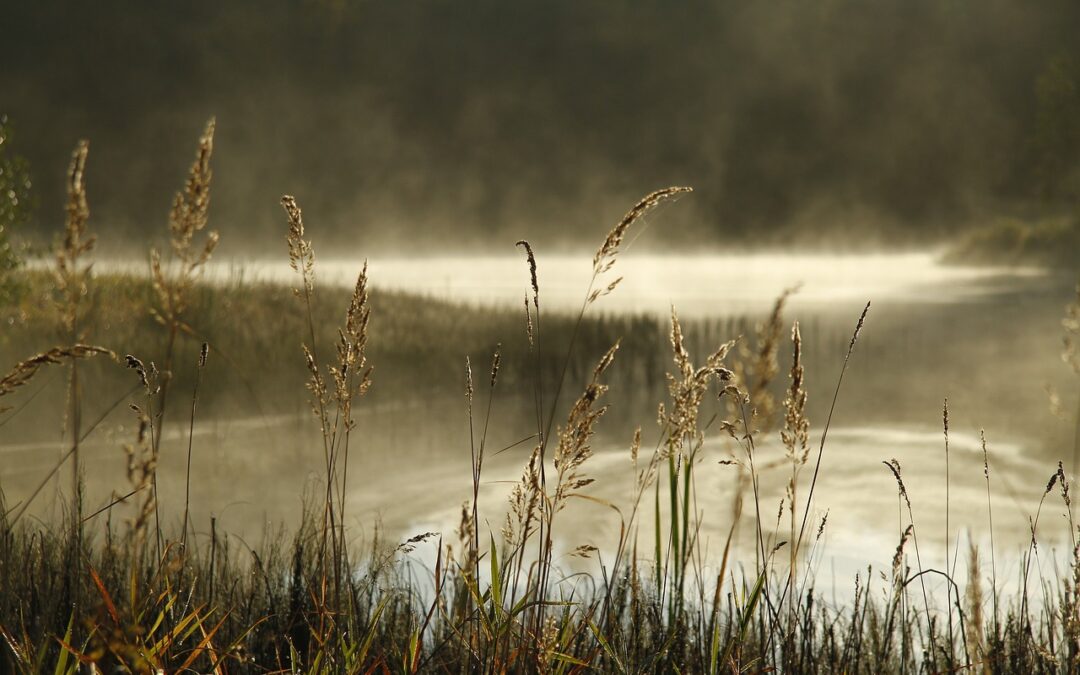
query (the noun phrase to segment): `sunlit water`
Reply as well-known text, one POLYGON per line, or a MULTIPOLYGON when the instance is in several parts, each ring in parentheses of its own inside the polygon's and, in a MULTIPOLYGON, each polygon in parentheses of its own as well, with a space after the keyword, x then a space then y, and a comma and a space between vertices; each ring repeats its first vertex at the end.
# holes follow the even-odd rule
MULTIPOLYGON (((996 543, 1004 551, 1018 551, 1030 539, 1029 523, 1058 458, 1070 465, 1072 451, 1068 425, 1050 415, 1046 388, 1071 386, 1060 360, 1060 318, 1067 287, 1061 278, 1034 269, 942 267, 931 253, 892 255, 623 256, 601 285, 623 275, 622 284, 589 311, 667 314, 674 305, 684 318, 764 314, 782 290, 798 285, 787 316, 820 323, 824 365, 809 376, 815 404, 829 397, 851 329, 867 299, 874 304, 841 394, 837 414, 823 451, 806 535, 814 541, 823 515, 829 518, 815 553, 820 569, 819 587, 850 587, 854 574, 869 565, 887 570, 908 515, 884 461, 895 457, 902 465, 925 565, 943 567, 948 513, 950 550, 971 540, 987 546, 989 509, 993 509, 996 543), (948 504, 941 399, 952 399, 948 504), (979 428, 988 429, 992 501, 989 507, 979 428)), ((350 460, 349 518, 368 534, 376 521, 391 538, 433 529, 452 541, 464 501, 470 496, 468 431, 457 411, 438 415, 429 409, 399 411, 408 426, 380 452, 358 450, 350 460), (414 433, 417 423, 431 427, 426 434, 414 433)), ((320 478, 316 455, 303 452, 318 440, 309 418, 288 416, 206 424, 197 431, 202 461, 216 467, 195 486, 195 509, 203 523, 214 513, 220 528, 252 534, 268 522, 296 522, 304 494, 315 494, 320 478)), ((374 286, 485 306, 519 306, 530 285, 524 257, 478 258, 371 259, 368 274, 374 286)), ((696 505, 703 518, 701 541, 715 555, 731 527, 737 470, 720 460, 748 461, 745 450, 711 432, 698 467, 696 505)), ((630 514, 633 477, 628 451, 629 429, 615 429, 604 438, 626 438, 626 445, 599 444, 587 466, 591 495, 630 514)), ((578 312, 592 275, 589 256, 540 256, 538 273, 544 311, 578 312)), ((587 543, 610 555, 620 523, 613 509, 582 501, 568 511, 561 524, 565 550, 587 543)), ((24 495, 56 455, 5 438, 0 473, 10 503, 24 495)), ((519 478, 527 447, 488 459, 480 502, 487 521, 498 530, 511 484, 519 478)), ((206 273, 212 281, 295 283, 295 274, 285 262, 227 261, 212 264, 206 273)), ((763 469, 758 500, 764 525, 772 532, 790 474, 788 468, 763 469)), ((362 263, 319 259, 319 284, 352 285, 362 263)), ((1040 528, 1051 543, 1065 537, 1060 500, 1051 496, 1040 528)), ((753 555, 754 498, 743 492, 743 519, 737 540, 744 555, 753 555)), ((823 419, 813 421, 811 460, 800 476, 799 518, 820 448, 823 419)), ((759 467, 775 463, 783 453, 774 435, 758 439, 759 467)), ((162 471, 162 502, 176 504, 182 494, 177 471, 162 471)), ((636 523, 647 543, 652 535, 651 497, 636 523)), ((491 446, 500 447, 518 439, 520 429, 497 429, 491 446)), ((115 456, 116 443, 107 438, 95 446, 102 457, 115 456)), ((788 540, 789 512, 783 511, 775 541, 788 540)), ((140 269, 131 263, 107 263, 96 269, 140 269)), ((98 485, 93 496, 104 501, 112 486, 98 485)), ((186 439, 181 433, 168 442, 182 448, 186 439)), ((371 419, 385 417, 384 411, 361 411, 371 419)), ((648 440, 652 422, 641 419, 648 440)))
MULTIPOLYGON (((681 256, 623 255, 603 278, 603 286, 622 276, 617 292, 603 298, 602 310, 613 312, 652 312, 666 314, 673 304, 682 316, 707 316, 758 311, 768 307, 784 289, 800 286, 793 303, 827 305, 881 301, 929 303, 957 302, 994 293, 1020 280, 1040 279, 1045 273, 1035 268, 961 267, 940 265, 934 253, 839 255, 757 254, 681 256)), ((519 305, 531 282, 524 257, 496 257, 468 257, 375 258, 368 261, 370 282, 379 287, 411 292, 437 298, 483 304, 519 305)), ((544 308, 575 313, 581 306, 593 272, 589 255, 538 256, 538 279, 544 308)), ((208 269, 208 278, 221 282, 244 281, 295 284, 297 275, 285 261, 235 260, 214 262, 208 269)), ((318 260, 317 277, 322 284, 352 286, 363 263, 322 257, 318 260)), ((143 270, 144 265, 125 262, 99 263, 98 269, 143 270)))

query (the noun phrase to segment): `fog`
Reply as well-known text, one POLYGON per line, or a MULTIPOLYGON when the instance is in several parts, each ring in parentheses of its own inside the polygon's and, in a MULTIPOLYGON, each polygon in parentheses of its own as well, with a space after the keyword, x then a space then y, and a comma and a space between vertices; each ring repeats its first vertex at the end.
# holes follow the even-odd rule
POLYGON ((1070 0, 904 0, 605 2, 317 0, 156 3, 99 2, 92 5, 48 0, 5 6, 0 51, 0 106, 14 124, 13 149, 30 159, 38 201, 33 232, 44 242, 62 221, 63 167, 77 138, 92 140, 87 184, 99 233, 119 248, 160 229, 205 119, 218 116, 213 223, 223 234, 223 252, 277 254, 283 225, 276 199, 284 192, 296 194, 323 236, 344 254, 503 251, 525 233, 549 251, 589 245, 642 193, 669 184, 693 185, 697 193, 664 218, 671 227, 647 242, 656 249, 771 247, 858 248, 881 243, 919 248, 996 217, 1071 209, 1080 171, 1079 6, 1070 0))
MULTIPOLYGON (((816 519, 833 509, 834 548, 845 582, 867 562, 886 569, 896 549, 895 481, 881 461, 896 457, 906 468, 920 519, 981 542, 987 456, 1006 496, 998 546, 1017 551, 1031 539, 1027 520, 1054 468, 1080 470, 1077 378, 1062 361, 1062 318, 1080 262, 1080 4, 1072 0, 655 0, 620 4, 587 0, 317 0, 82 4, 44 0, 0 9, 0 109, 12 131, 1 150, 29 162, 34 209, 3 236, 44 249, 64 231, 65 167, 78 139, 90 139, 86 183, 95 248, 84 259, 88 291, 64 295, 42 271, 55 260, 32 256, 0 306, 0 356, 9 365, 60 340, 104 344, 122 357, 50 372, 14 394, 0 417, 0 497, 44 521, 64 511, 67 440, 88 419, 82 466, 86 503, 105 514, 126 488, 122 445, 131 441, 129 352, 159 365, 174 383, 169 418, 160 410, 161 510, 170 526, 191 498, 192 523, 254 537, 271 525, 296 527, 328 475, 308 391, 309 365, 300 341, 345 359, 345 334, 337 332, 365 259, 372 289, 370 353, 375 385, 357 409, 357 448, 340 495, 359 531, 379 523, 393 540, 424 530, 453 531, 468 493, 474 400, 463 400, 465 358, 482 382, 493 350, 502 349, 501 389, 476 395, 498 407, 490 421, 492 456, 479 491, 495 524, 536 438, 559 426, 601 354, 622 338, 606 399, 612 407, 595 437, 594 496, 620 504, 633 480, 626 450, 636 427, 659 449, 667 429, 654 426, 672 366, 670 316, 678 310, 696 362, 728 340, 743 340, 726 364, 767 363, 754 375, 775 410, 743 416, 743 442, 761 432, 762 498, 771 513, 786 497, 787 465, 779 439, 793 358, 792 321, 803 322, 809 435, 829 451, 820 492, 805 508, 816 519), (222 237, 212 260, 192 265, 208 236, 200 221, 177 246, 156 286, 148 282, 148 249, 167 247, 169 208, 209 118, 215 118, 209 227, 222 237), (1050 236, 1018 228, 1020 242, 1035 241, 1047 260, 1025 259, 1003 239, 1001 257, 977 266, 941 255, 968 234, 1007 219, 1025 225, 1065 223, 1050 236), (618 250, 618 268, 599 282, 591 252, 639 197, 667 185, 694 186, 639 218, 618 250), (288 263, 280 195, 296 194, 316 253, 311 288, 288 263), (942 402, 952 403, 954 465, 943 474, 942 402), (161 319, 162 289, 179 278, 182 313, 161 319), (869 299, 874 307, 847 371, 855 322, 869 299), (778 295, 797 287, 771 333, 763 327, 778 295), (536 249, 539 291, 516 241, 524 237, 536 249), (626 280, 594 305, 582 295, 620 275, 626 280), (940 487, 951 480, 955 495, 942 521, 940 487), (56 299, 71 303, 69 325, 57 321, 56 299), (194 365, 205 341, 210 365, 194 365)), ((714 547, 745 513, 729 506, 746 490, 726 461, 744 450, 715 427, 702 440, 701 509, 726 515, 701 531, 714 547)), ((609 512, 576 507, 566 543, 605 546, 602 533, 619 529, 609 512)), ((728 416, 720 383, 701 415, 728 416)), ((165 394, 148 386, 144 405, 165 404, 165 394)), ((749 526, 734 543, 756 555, 749 526)))

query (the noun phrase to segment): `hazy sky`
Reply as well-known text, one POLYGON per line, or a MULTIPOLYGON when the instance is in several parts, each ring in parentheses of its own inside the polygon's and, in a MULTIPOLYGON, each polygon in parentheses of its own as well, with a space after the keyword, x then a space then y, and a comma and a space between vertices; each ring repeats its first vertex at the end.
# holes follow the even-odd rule
POLYGON ((0 12, 0 107, 15 123, 15 148, 30 159, 38 192, 40 230, 55 227, 62 216, 62 178, 71 146, 83 136, 91 140, 88 180, 93 226, 106 235, 144 243, 147 232, 162 232, 172 192, 180 186, 202 126, 211 114, 218 118, 212 222, 234 253, 260 242, 276 253, 285 225, 276 200, 283 192, 296 193, 320 239, 347 253, 406 246, 416 250, 508 250, 521 235, 553 246, 596 242, 637 196, 669 184, 692 184, 697 193, 663 212, 664 229, 649 233, 651 245, 683 247, 844 239, 922 241, 1001 213, 1026 213, 1067 204, 1080 150, 1079 4, 1072 0, 721 0, 606 2, 598 0, 245 0, 154 3, 39 1, 11 3, 0 12))

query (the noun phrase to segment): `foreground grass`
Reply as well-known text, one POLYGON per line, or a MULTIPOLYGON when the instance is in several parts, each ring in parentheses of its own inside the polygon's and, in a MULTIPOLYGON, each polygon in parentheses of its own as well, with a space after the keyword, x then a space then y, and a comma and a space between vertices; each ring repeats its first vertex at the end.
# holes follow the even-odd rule
MULTIPOLYGON (((197 273, 217 239, 205 232, 212 124, 170 218, 171 255, 147 282, 89 275, 82 145, 72 159, 68 231, 59 251, 55 278, 27 276, 17 315, 30 336, 43 333, 47 315, 37 307, 59 300, 58 347, 19 363, 0 383, 0 402, 18 399, 45 367, 68 374, 62 430, 69 448, 54 474, 71 467, 68 512, 61 522, 39 523, 26 516, 36 493, 17 504, 0 503, 0 665, 6 672, 542 672, 939 672, 972 669, 989 672, 1075 672, 1080 666, 1080 553, 1054 580, 1042 576, 1037 543, 1042 505, 1059 499, 1071 514, 1070 481, 1063 467, 1052 468, 1014 588, 1005 594, 992 549, 989 588, 978 549, 967 554, 969 570, 923 568, 918 531, 908 504, 892 566, 856 577, 852 602, 835 607, 814 590, 826 522, 811 508, 831 418, 869 310, 853 320, 847 339, 819 444, 810 441, 801 331, 782 322, 783 297, 769 318, 740 342, 718 339, 698 356, 674 311, 666 328, 667 394, 657 414, 658 442, 643 448, 640 433, 627 440, 636 478, 628 505, 616 509, 621 525, 605 551, 580 547, 595 573, 579 574, 558 558, 570 503, 590 501, 592 443, 603 416, 614 361, 657 347, 656 325, 592 321, 596 306, 619 285, 614 269, 624 235, 643 214, 689 190, 674 187, 647 195, 609 232, 593 259, 593 277, 577 317, 554 317, 544 311, 532 248, 520 242, 534 281, 522 314, 492 329, 480 310, 426 312, 428 300, 370 293, 365 269, 351 293, 325 293, 313 283, 314 256, 298 203, 285 197, 289 252, 298 277, 295 290, 255 285, 223 296, 197 283, 197 273), (325 466, 322 483, 295 532, 271 534, 253 548, 212 525, 208 538, 195 538, 184 506, 180 529, 163 528, 156 495, 161 428, 191 426, 212 394, 203 381, 218 360, 271 371, 294 388, 305 379, 325 466), (380 372, 416 358, 460 362, 454 346, 480 340, 486 330, 521 338, 516 353, 492 343, 485 356, 465 360, 457 383, 470 424, 471 473, 461 483, 472 490, 456 533, 425 533, 403 542, 372 541, 359 548, 346 524, 349 454, 356 444, 354 415, 380 372), (125 447, 130 491, 102 510, 89 513, 82 500, 79 446, 96 427, 83 413, 98 376, 126 377, 133 434, 125 447), (532 450, 506 506, 506 522, 488 524, 478 518, 492 401, 505 397, 526 407, 532 450), (729 437, 738 475, 726 548, 707 555, 697 535, 709 514, 697 508, 698 480, 706 433, 729 437), (780 508, 760 500, 758 442, 779 434, 790 479, 780 508), (441 346, 407 322, 440 320, 441 346), (420 545, 435 549, 435 564, 422 567, 407 556, 420 545), (744 522, 754 546, 749 556, 731 546, 744 522), (266 324, 276 326, 272 345, 259 335, 266 324), (377 325, 410 317, 385 335, 377 325), (792 354, 781 381, 780 353, 792 354)), ((1080 373, 1080 297, 1066 318, 1066 362, 1080 373)), ((907 500, 901 467, 893 461, 899 501, 907 500)), ((988 515, 993 515, 990 463, 986 464, 988 515)))

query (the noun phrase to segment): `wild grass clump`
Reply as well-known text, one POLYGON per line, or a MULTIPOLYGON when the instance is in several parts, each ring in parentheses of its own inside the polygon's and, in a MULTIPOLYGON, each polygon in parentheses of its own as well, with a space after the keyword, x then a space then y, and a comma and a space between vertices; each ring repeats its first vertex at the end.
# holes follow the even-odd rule
MULTIPOLYGON (((457 533, 424 532, 396 542, 377 534, 362 548, 347 521, 350 454, 366 452, 371 440, 357 432, 356 411, 373 386, 373 363, 378 363, 378 325, 391 310, 375 303, 364 263, 349 294, 326 293, 316 282, 315 248, 297 199, 283 196, 287 249, 298 283, 274 310, 292 318, 293 342, 265 364, 305 383, 324 465, 294 532, 269 531, 253 546, 210 523, 208 537, 189 536, 190 483, 203 467, 192 441, 206 374, 232 358, 215 344, 199 303, 198 274, 216 245, 216 234, 193 243, 207 223, 213 121, 169 218, 173 265, 153 253, 149 285, 137 294, 163 331, 162 367, 136 349, 123 356, 83 341, 89 245, 85 235, 84 144, 73 159, 67 239, 59 250, 57 284, 69 346, 49 349, 17 363, 0 381, 0 398, 18 396, 46 365, 69 364, 72 402, 85 387, 73 364, 102 355, 124 385, 127 407, 126 492, 92 513, 84 514, 77 484, 59 521, 43 525, 24 516, 42 488, 18 504, 0 503, 0 666, 6 672, 343 672, 850 672, 1075 672, 1080 665, 1080 553, 1071 516, 1071 480, 1060 463, 1043 489, 1015 581, 1016 592, 1005 593, 994 550, 990 447, 982 438, 991 551, 968 546, 966 581, 946 512, 946 566, 935 569, 920 548, 931 535, 917 525, 901 465, 895 459, 884 462, 897 484, 898 540, 890 568, 856 574, 851 601, 834 606, 815 589, 829 517, 814 497, 828 460, 828 432, 870 311, 869 302, 836 353, 837 376, 818 444, 811 441, 803 331, 783 318, 787 291, 749 338, 727 337, 696 350, 674 306, 664 330, 669 373, 652 432, 639 427, 628 441, 633 476, 628 503, 611 503, 593 494, 595 448, 617 362, 639 336, 589 335, 594 307, 619 286, 612 274, 628 232, 662 204, 691 192, 677 186, 646 195, 610 230, 592 260, 592 276, 576 316, 560 317, 542 309, 543 260, 526 240, 519 242, 530 275, 523 316, 515 317, 518 352, 494 343, 483 368, 468 354, 457 381, 469 435, 470 470, 457 533), (523 403, 530 429, 521 444, 531 448, 495 524, 482 519, 492 419, 523 403), (179 533, 163 527, 157 483, 161 432, 167 412, 178 406, 169 385, 188 384, 185 498, 179 533), (1039 522, 1060 496, 1072 553, 1067 573, 1053 580, 1042 577, 1039 522), (705 462, 723 464, 734 476, 730 514, 707 513, 700 505, 700 471, 705 462), (571 504, 613 512, 619 527, 578 546, 570 526, 571 504), (707 550, 701 537, 704 525, 728 517, 722 551, 707 550), (782 470, 786 477, 780 504, 766 503, 761 477, 782 470), (714 456, 705 442, 714 435, 727 440, 728 455, 714 456), (763 456, 759 445, 777 435, 783 457, 763 456), (198 346, 194 359, 178 359, 180 339, 198 346), (427 567, 409 556, 422 546, 434 553, 427 567), (737 546, 741 528, 750 528, 751 552, 737 546), (791 364, 781 368, 785 335, 790 335, 791 364), (581 558, 587 573, 565 562, 581 558)), ((72 445, 45 480, 54 476, 98 423, 82 428, 73 403, 72 445)), ((1077 308, 1066 317, 1066 361, 1075 362, 1077 308)), ((948 462, 948 402, 941 415, 948 462)))

